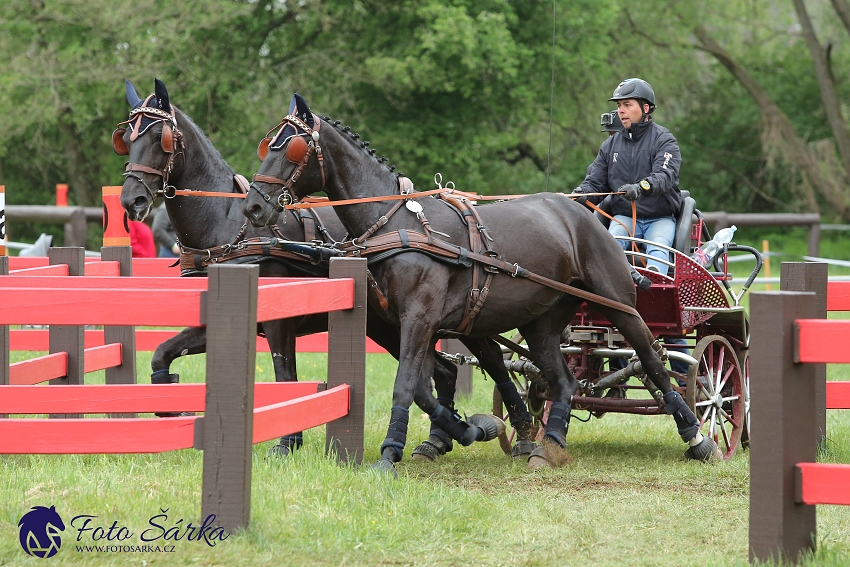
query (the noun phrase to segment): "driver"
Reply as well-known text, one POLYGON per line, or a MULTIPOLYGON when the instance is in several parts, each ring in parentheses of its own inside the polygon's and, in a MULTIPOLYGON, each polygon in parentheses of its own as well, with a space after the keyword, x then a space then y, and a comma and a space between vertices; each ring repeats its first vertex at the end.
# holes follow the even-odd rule
MULTIPOLYGON (((589 167, 585 179, 573 192, 577 202, 583 204, 588 198, 597 205, 602 197, 585 197, 585 193, 621 192, 623 195, 612 195, 611 208, 614 218, 609 227, 609 232, 616 236, 627 236, 632 224, 632 202, 636 203, 637 218, 633 236, 669 247, 674 241, 676 225, 675 218, 681 207, 682 199, 678 184, 678 176, 681 159, 678 143, 672 134, 653 120, 651 114, 656 109, 654 91, 646 81, 633 77, 620 82, 609 101, 617 101, 617 115, 623 125, 603 142, 596 158, 589 167)), ((669 254, 665 249, 646 243, 647 269, 667 275, 668 268, 664 261, 669 261, 669 254)), ((623 250, 628 250, 630 241, 618 240, 623 250)))

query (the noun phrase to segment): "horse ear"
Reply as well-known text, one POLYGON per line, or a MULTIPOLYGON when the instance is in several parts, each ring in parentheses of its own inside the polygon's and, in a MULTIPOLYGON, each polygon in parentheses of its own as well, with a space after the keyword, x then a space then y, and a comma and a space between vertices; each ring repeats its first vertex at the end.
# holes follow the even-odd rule
MULTIPOLYGON (((314 120, 313 115, 307 103, 303 97, 296 92, 293 97, 293 102, 295 106, 295 115, 307 124, 310 128, 314 128, 314 120)), ((293 114, 292 107, 291 103, 290 114, 293 114)))
POLYGON ((169 101, 169 96, 165 85, 160 79, 155 79, 155 93, 160 109, 170 113, 171 107, 169 101))
POLYGON ((129 80, 125 79, 125 85, 126 97, 129 104, 132 109, 136 108, 143 101, 137 93, 135 88, 129 80))

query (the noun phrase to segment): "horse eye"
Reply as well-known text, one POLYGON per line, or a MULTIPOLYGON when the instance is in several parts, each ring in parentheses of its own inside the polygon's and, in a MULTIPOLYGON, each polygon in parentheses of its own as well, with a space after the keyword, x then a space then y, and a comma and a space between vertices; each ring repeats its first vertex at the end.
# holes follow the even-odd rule
POLYGON ((157 141, 161 141, 162 135, 161 131, 156 133, 154 133, 154 140, 157 141))

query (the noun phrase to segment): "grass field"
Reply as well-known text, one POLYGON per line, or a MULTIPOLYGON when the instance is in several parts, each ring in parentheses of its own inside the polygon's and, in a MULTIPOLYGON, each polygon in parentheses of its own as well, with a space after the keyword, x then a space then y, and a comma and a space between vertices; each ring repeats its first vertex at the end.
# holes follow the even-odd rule
MULTIPOLYGON (((569 436, 570 464, 563 469, 528 472, 523 462, 511 462, 494 442, 455 450, 435 464, 410 461, 410 450, 427 435, 428 419, 413 407, 405 461, 399 465, 398 481, 374 473, 367 467, 341 467, 323 455, 323 428, 307 431, 305 448, 284 462, 264 458, 271 443, 254 446, 251 527, 212 547, 198 541, 153 542, 174 545, 173 553, 137 552, 79 552, 74 545, 93 544, 88 532, 78 544, 68 522, 74 515, 93 514, 97 526, 125 526, 135 535, 124 542, 97 542, 102 544, 143 545, 139 538, 150 518, 167 510, 168 519, 157 520, 165 529, 199 521, 202 454, 191 450, 155 455, 80 456, 11 456, 0 458, 0 565, 73 564, 98 565, 307 565, 536 566, 561 565, 734 566, 747 564, 748 489, 748 453, 740 451, 732 461, 708 466, 684 461, 673 421, 666 417, 636 417, 609 414, 586 423, 573 419, 569 436), (28 557, 17 542, 17 522, 30 507, 54 505, 67 524, 59 553, 48 560, 28 557)), ((387 354, 367 356, 366 463, 375 462, 386 428, 395 363, 387 354)), ((850 565, 850 508, 823 506, 818 509, 818 552, 807 565, 850 565)), ((830 411, 827 460, 850 463, 850 414, 830 411)), ((476 372, 474 394, 460 401, 459 409, 469 414, 489 410, 492 383, 476 372)), ((324 355, 299 355, 299 370, 304 379, 323 379, 326 369, 324 355)), ((172 367, 187 381, 203 380, 203 355, 180 360, 172 367)), ((270 358, 258 356, 257 380, 272 380, 270 358)), ((830 379, 850 379, 845 368, 829 368, 830 379)), ((139 369, 147 370, 149 355, 139 354, 139 369)), ((102 373, 94 374, 90 382, 102 381, 102 373)))
MULTIPOLYGON (((644 417, 610 414, 586 423, 573 419, 568 439, 571 460, 565 468, 532 472, 504 455, 496 442, 455 449, 436 463, 411 462, 411 449, 427 436, 429 421, 421 411, 412 407, 407 449, 396 481, 370 471, 386 431, 396 364, 388 355, 367 355, 366 465, 346 468, 325 457, 323 427, 305 432, 305 447, 284 461, 265 459, 271 441, 254 447, 251 527, 212 547, 186 538, 144 543, 140 538, 154 515, 169 534, 185 534, 184 525, 199 522, 202 469, 202 453, 190 450, 155 455, 33 456, 0 456, 0 565, 100 565, 449 566, 747 566, 749 454, 742 450, 729 462, 702 466, 682 459, 684 448, 669 417, 644 417), (17 541, 17 521, 33 506, 54 506, 66 522, 60 553, 48 560, 26 556, 17 541), (80 542, 68 521, 77 515, 91 515, 95 526, 124 526, 134 535, 124 541, 92 541, 89 531, 80 542), (174 545, 172 553, 78 551, 76 545, 174 545)), ((818 507, 818 550, 804 565, 850 566, 850 507, 818 507)), ((821 461, 850 463, 850 412, 833 411, 828 413, 828 440, 821 461)), ((490 411, 492 383, 476 371, 473 396, 459 400, 458 409, 468 414, 490 411)), ((769 236, 772 249, 805 254, 805 233, 789 231, 769 236)), ((326 379, 326 356, 299 355, 299 371, 302 379, 326 379)), ((204 356, 181 359, 171 367, 186 381, 203 382, 204 356)), ((846 238, 826 234, 820 251, 823 257, 850 260, 846 238)), ((256 380, 274 379, 269 355, 258 356, 256 380)), ((138 354, 139 382, 147 382, 150 354, 138 354)), ((850 367, 829 367, 828 379, 850 380, 850 367)), ((737 241, 759 248, 762 236, 743 231, 737 241)), ((746 265, 732 265, 738 285, 747 275, 746 265)), ((103 372, 86 376, 89 383, 103 382, 103 372)), ((832 267, 830 274, 848 274, 850 268, 832 267)), ((779 262, 774 258, 772 275, 779 275, 779 262)), ((18 359, 31 358, 35 353, 15 353, 18 359)))

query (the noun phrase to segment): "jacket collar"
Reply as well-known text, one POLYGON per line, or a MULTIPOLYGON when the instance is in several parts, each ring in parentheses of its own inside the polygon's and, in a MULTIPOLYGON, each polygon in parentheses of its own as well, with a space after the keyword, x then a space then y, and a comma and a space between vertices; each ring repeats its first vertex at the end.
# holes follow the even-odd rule
POLYGON ((624 137, 632 141, 636 141, 642 138, 647 131, 651 128, 653 121, 651 115, 646 122, 642 122, 632 125, 631 129, 628 130, 624 128, 620 131, 624 137))

